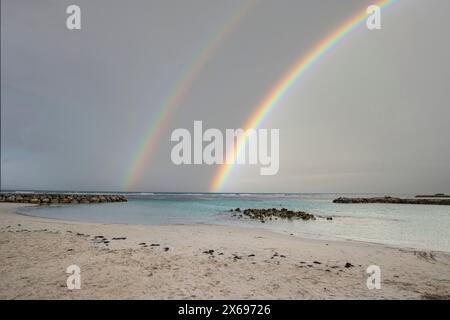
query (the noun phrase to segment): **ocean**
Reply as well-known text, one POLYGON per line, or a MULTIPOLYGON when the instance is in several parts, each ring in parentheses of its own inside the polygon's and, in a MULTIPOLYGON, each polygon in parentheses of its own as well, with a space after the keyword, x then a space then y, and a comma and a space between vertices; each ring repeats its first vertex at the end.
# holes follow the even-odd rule
MULTIPOLYGON (((178 225, 195 224, 227 225, 268 229, 273 231, 306 237, 332 240, 343 239, 377 243, 424 250, 434 250, 450 252, 450 206, 423 205, 375 204, 335 204, 331 201, 339 196, 354 197, 362 196, 368 197, 381 195, 366 194, 285 194, 201 193, 125 193, 130 201, 123 203, 86 204, 28 207, 19 209, 20 213, 41 217, 74 221, 122 224, 178 225), (322 217, 314 221, 268 221, 264 224, 259 221, 234 218, 229 210, 237 208, 284 208, 304 211, 322 217), (325 217, 334 217, 330 222, 325 217)), ((414 197, 411 195, 391 195, 402 197, 414 197)))

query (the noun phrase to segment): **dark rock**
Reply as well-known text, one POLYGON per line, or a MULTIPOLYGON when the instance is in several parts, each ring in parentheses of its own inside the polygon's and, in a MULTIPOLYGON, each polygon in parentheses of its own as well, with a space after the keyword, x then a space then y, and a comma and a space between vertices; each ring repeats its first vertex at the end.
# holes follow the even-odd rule
POLYGON ((122 195, 92 195, 88 194, 84 195, 75 194, 53 194, 55 193, 47 194, 43 193, 29 194, 22 194, 0 193, 0 202, 11 202, 22 203, 41 204, 45 205, 54 204, 66 204, 91 203, 106 202, 127 201, 126 197, 122 195))
POLYGON ((447 195, 443 193, 437 193, 433 195, 417 195, 414 197, 419 198, 450 198, 450 195, 447 195))
POLYGON ((341 197, 333 200, 333 203, 353 204, 356 203, 375 203, 396 204, 406 204, 429 205, 450 205, 450 198, 416 198, 412 199, 402 198, 398 198, 387 196, 383 197, 363 198, 351 198, 341 197))
MULTIPOLYGON (((287 219, 291 220, 292 219, 315 220, 314 215, 306 213, 307 212, 297 211, 298 212, 293 211, 283 208, 279 210, 275 208, 269 209, 245 209, 242 214, 248 217, 248 218, 261 220, 259 221, 264 224, 266 220, 278 220, 278 218, 287 219)), ((240 210, 238 207, 236 210, 240 210)))
POLYGON ((91 197, 89 201, 92 203, 99 203, 100 202, 99 198, 95 197, 91 197))
POLYGON ((348 261, 345 265, 345 269, 346 268, 354 267, 355 266, 350 263, 348 261))

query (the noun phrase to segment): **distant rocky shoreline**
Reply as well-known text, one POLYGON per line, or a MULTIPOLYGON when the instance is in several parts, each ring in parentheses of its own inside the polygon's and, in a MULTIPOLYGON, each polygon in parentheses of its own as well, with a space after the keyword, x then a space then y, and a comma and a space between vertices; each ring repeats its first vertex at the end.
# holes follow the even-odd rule
POLYGON ((419 198, 450 198, 450 195, 448 195, 441 193, 436 193, 438 194, 428 195, 417 195, 414 197, 419 198))
POLYGON ((417 197, 412 199, 400 198, 385 196, 387 197, 360 198, 353 198, 341 197, 334 200, 333 199, 333 203, 353 204, 370 203, 375 203, 396 204, 406 204, 429 205, 450 205, 450 199, 434 198, 421 198, 417 197))
POLYGON ((0 202, 19 203, 42 204, 76 204, 80 203, 85 204, 95 203, 118 202, 125 202, 129 200, 123 195, 101 194, 55 194, 53 193, 49 194, 44 193, 40 194, 18 193, 2 193, 0 196, 0 202))

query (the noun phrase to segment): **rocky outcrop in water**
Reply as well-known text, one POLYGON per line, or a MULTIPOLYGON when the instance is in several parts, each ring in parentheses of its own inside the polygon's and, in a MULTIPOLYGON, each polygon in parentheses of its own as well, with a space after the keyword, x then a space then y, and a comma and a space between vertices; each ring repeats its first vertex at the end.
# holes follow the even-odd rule
POLYGON ((442 199, 432 198, 434 199, 426 198, 420 198, 408 199, 392 197, 387 196, 385 197, 361 198, 351 198, 341 197, 334 200, 333 199, 333 203, 355 204, 368 203, 374 203, 397 204, 409 204, 430 205, 450 205, 450 199, 442 199))
POLYGON ((414 197, 419 198, 450 198, 450 195, 448 195, 441 193, 436 193, 438 194, 428 195, 417 195, 414 197))
MULTIPOLYGON (((248 218, 260 220, 261 222, 265 222, 267 220, 290 219, 289 220, 297 219, 306 220, 315 220, 314 215, 301 211, 292 211, 285 208, 280 209, 273 208, 269 209, 246 209, 242 211, 240 217, 247 216, 248 218)), ((236 213, 232 215, 237 217, 236 213)), ((240 212, 240 211, 235 210, 235 212, 240 212)))
POLYGON ((0 202, 20 203, 41 204, 76 204, 81 203, 85 204, 94 203, 119 202, 126 202, 127 198, 122 195, 113 195, 91 194, 55 194, 53 193, 49 194, 9 193, 2 193, 0 196, 0 202))

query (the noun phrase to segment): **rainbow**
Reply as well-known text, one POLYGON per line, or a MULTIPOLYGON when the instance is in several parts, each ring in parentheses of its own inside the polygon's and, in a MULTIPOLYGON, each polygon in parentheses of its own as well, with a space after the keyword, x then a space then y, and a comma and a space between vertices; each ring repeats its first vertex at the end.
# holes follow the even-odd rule
MULTIPOLYGON (((296 82, 322 57, 339 43, 348 35, 353 31, 365 23, 368 16, 366 7, 363 11, 359 12, 336 29, 326 37, 304 56, 303 55, 272 89, 269 93, 255 109, 243 127, 246 130, 258 127, 268 115, 286 95, 296 82)), ((211 192, 219 192, 223 187, 233 169, 234 164, 223 164, 218 169, 213 179, 210 189, 211 192)), ((246 145, 246 137, 237 142, 232 156, 236 158, 246 145)), ((398 0, 378 0, 375 4, 384 9, 398 0)))
POLYGON ((217 51, 221 45, 236 29, 239 25, 241 21, 256 4, 257 0, 246 0, 239 8, 213 35, 209 37, 207 42, 195 56, 192 62, 186 67, 177 80, 169 94, 164 100, 157 114, 152 120, 147 128, 136 152, 132 158, 131 164, 124 179, 125 190, 130 191, 135 187, 155 149, 160 138, 173 114, 174 111, 187 94, 203 68, 211 58, 217 51))

